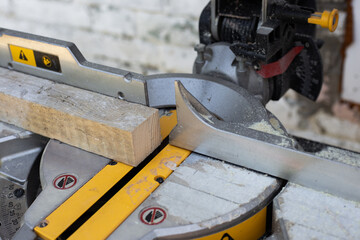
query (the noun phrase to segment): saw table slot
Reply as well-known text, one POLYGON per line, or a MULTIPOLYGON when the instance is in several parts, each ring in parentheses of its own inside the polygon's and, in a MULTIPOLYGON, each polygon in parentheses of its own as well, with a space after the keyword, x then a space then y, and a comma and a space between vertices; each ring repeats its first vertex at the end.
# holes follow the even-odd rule
MULTIPOLYGON (((117 176, 116 180, 106 184, 114 184, 112 187, 103 192, 103 195, 97 199, 97 201, 92 202, 92 205, 87 210, 82 212, 82 214, 72 219, 71 224, 68 224, 67 227, 62 229, 62 231, 58 231, 52 238, 45 238, 48 239, 57 239, 58 236, 61 239, 67 239, 71 235, 78 229, 89 219, 121 189, 137 174, 167 145, 169 140, 165 140, 157 149, 140 164, 134 168, 128 168, 127 173, 120 176, 117 176)), ((35 228, 39 235, 53 234, 53 229, 47 229, 44 231, 40 228, 35 228)), ((70 202, 64 205, 66 207, 71 211, 76 205, 72 205, 74 204, 70 202)), ((105 175, 102 170, 96 177, 99 179, 104 180, 105 175)), ((57 216, 53 212, 49 217, 53 218, 54 214, 57 222, 62 219, 57 216)), ((84 196, 82 194, 78 194, 78 200, 84 196)), ((100 184, 100 181, 94 181, 94 184, 100 184)), ((129 166, 118 163, 117 165, 121 164, 120 167, 124 166, 129 167, 129 166)), ((56 211, 61 215, 63 211, 56 211)), ((77 201, 77 203, 81 203, 81 201, 77 201)))
MULTIPOLYGON (((169 145, 168 145, 158 154, 122 188, 93 215, 72 234, 68 239, 103 239, 110 235, 149 195, 160 185, 159 181, 155 179, 160 176, 165 180, 172 172, 174 167, 179 165, 190 153, 189 151, 169 145)), ((68 237, 68 231, 61 235, 61 239, 68 237)))
POLYGON ((93 178, 58 208, 48 217, 43 221, 47 225, 39 224, 43 227, 37 227, 34 229, 37 234, 44 239, 55 239, 67 229, 71 226, 72 223, 81 218, 91 207, 94 204, 110 189, 114 186, 116 182, 121 180, 133 167, 120 163, 115 164, 117 165, 108 165, 103 169, 93 178))

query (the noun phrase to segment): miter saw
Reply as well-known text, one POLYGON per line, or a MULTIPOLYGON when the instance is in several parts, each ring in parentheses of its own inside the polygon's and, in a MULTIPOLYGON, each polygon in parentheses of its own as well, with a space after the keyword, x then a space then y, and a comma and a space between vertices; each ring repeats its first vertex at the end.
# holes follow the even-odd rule
POLYGON ((334 32, 338 22, 338 10, 316 12, 315 0, 253 0, 212 0, 201 13, 199 26, 200 42, 195 48, 198 54, 194 64, 193 74, 167 74, 147 76, 87 62, 73 43, 0 28, 0 57, 1 75, 10 78, 29 76, 39 77, 159 109, 163 143, 137 167, 132 167, 4 123, 0 125, 0 181, 1 185, 0 212, 0 239, 229 239, 263 239, 359 238, 360 220, 360 154, 291 136, 275 116, 265 109, 265 104, 270 100, 279 100, 289 88, 312 100, 316 100, 322 85, 322 65, 319 50, 323 42, 315 39, 315 23, 334 32))

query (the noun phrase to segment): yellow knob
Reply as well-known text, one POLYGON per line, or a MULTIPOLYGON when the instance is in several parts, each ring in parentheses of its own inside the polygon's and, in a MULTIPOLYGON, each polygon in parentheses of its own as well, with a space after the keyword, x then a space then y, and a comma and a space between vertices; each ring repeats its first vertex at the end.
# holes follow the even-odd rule
POLYGON ((324 13, 318 12, 316 12, 312 14, 310 18, 308 18, 308 23, 315 24, 319 25, 324 28, 328 28, 330 32, 334 32, 336 30, 338 23, 339 18, 339 14, 337 9, 333 9, 331 12, 327 11, 322 12, 324 13))

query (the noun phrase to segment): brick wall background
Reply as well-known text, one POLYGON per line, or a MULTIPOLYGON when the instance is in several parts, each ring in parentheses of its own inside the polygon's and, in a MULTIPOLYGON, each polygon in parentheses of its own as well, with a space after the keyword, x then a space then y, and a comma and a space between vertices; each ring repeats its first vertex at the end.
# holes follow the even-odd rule
MULTIPOLYGON (((191 72, 193 62, 196 55, 192 47, 198 42, 198 18, 203 8, 209 0, 37 0, 0 0, 0 26, 12 29, 74 42, 89 61, 120 68, 145 74, 150 74, 162 72, 191 72)), ((320 30, 317 35, 326 41, 321 53, 324 59, 325 83, 320 97, 316 104, 312 103, 290 91, 280 102, 271 103, 267 106, 277 116, 292 133, 314 139, 360 151, 360 119, 354 110, 340 102, 339 91, 341 75, 341 53, 344 40, 346 12, 347 7, 346 0, 318 0, 318 10, 335 7, 341 10, 341 17, 338 31, 334 34, 330 34, 326 31, 320 30)))
POLYGON ((191 72, 193 61, 196 55, 192 48, 198 40, 197 32, 198 26, 198 18, 203 8, 207 4, 208 0, 183 0, 179 1, 173 0, 0 0, 0 21, 2 27, 18 30, 74 42, 88 60, 103 64, 147 74, 157 72, 191 72))

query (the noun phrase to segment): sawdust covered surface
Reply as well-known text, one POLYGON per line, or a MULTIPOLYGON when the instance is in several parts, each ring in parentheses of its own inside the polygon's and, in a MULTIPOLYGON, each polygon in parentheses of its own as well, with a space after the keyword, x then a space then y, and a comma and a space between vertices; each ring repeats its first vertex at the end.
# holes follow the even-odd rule
POLYGON ((328 146, 320 151, 315 153, 316 156, 332 160, 341 162, 350 165, 357 167, 360 167, 360 154, 337 148, 328 146))

